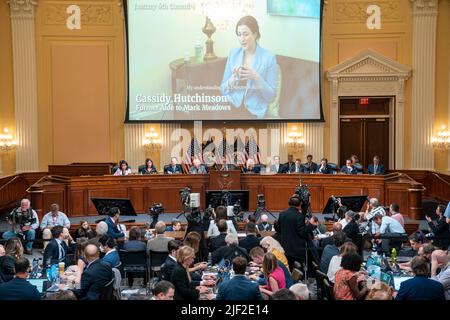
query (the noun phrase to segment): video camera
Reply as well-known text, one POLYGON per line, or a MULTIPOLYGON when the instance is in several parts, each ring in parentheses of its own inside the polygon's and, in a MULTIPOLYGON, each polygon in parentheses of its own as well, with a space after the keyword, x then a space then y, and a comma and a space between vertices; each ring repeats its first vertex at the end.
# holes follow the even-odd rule
POLYGON ((242 212, 241 201, 238 199, 233 206, 233 211, 234 217, 235 217, 237 221, 243 221, 244 216, 244 212, 242 212))
POLYGON ((258 194, 257 197, 257 206, 260 208, 264 208, 266 204, 265 199, 265 198, 264 194, 258 194))
POLYGON ((8 220, 11 221, 13 225, 17 225, 24 226, 28 224, 32 224, 36 223, 36 218, 33 217, 32 208, 28 209, 24 212, 23 213, 20 207, 12 211, 8 216, 8 220))
POLYGON ((189 187, 186 187, 179 190, 180 200, 183 206, 189 206, 190 200, 190 195, 192 191, 189 187))
POLYGON ((160 214, 163 213, 164 213, 164 208, 162 204, 160 203, 155 203, 150 207, 149 208, 149 214, 152 218, 157 219, 160 214))

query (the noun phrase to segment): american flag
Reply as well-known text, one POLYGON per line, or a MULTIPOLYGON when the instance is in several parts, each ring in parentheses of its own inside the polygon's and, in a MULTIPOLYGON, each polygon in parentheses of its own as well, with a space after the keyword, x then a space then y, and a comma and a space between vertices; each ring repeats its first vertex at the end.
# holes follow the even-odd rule
POLYGON ((241 138, 239 137, 237 137, 234 143, 234 159, 237 164, 245 164, 246 160, 245 153, 245 145, 241 138))
POLYGON ((216 163, 221 165, 225 163, 224 162, 225 158, 226 158, 227 163, 232 163, 233 157, 233 150, 230 144, 226 142, 226 141, 225 137, 220 143, 218 147, 215 151, 215 155, 216 163))
POLYGON ((186 172, 189 172, 189 169, 192 164, 192 160, 196 158, 200 159, 200 160, 203 164, 202 149, 198 141, 196 138, 192 138, 189 148, 186 151, 184 159, 184 163, 186 172))
POLYGON ((260 159, 260 151, 256 141, 254 137, 252 136, 251 136, 245 147, 245 152, 246 160, 250 158, 254 160, 255 162, 255 164, 259 164, 261 162, 260 159))

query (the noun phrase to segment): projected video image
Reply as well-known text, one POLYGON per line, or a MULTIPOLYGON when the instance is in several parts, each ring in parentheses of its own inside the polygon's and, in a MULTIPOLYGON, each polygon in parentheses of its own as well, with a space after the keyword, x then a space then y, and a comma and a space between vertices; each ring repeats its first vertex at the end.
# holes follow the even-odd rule
POLYGON ((292 120, 321 120, 320 89, 320 22, 321 0, 276 0, 216 1, 194 0, 128 0, 127 5, 129 103, 128 108, 128 121, 224 120, 265 120, 269 119, 292 120))

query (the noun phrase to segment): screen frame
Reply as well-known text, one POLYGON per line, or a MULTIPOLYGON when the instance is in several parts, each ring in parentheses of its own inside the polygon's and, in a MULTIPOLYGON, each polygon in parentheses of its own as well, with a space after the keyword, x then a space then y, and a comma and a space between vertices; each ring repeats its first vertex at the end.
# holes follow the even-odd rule
MULTIPOLYGON (((138 123, 136 124, 155 123, 192 123, 195 121, 200 121, 213 124, 217 123, 218 124, 236 124, 244 122, 266 123, 279 122, 285 123, 289 122, 304 123, 325 123, 322 100, 323 92, 322 84, 323 66, 323 20, 324 0, 320 0, 320 6, 319 41, 319 97, 320 119, 299 119, 295 118, 285 119, 250 119, 246 120, 242 119, 236 120, 218 120, 200 119, 178 120, 130 120, 129 117, 130 104, 129 89, 129 42, 128 36, 129 32, 128 19, 128 0, 122 0, 125 28, 124 36, 125 38, 125 56, 126 62, 125 66, 126 70, 125 74, 126 78, 126 111, 124 123, 129 124, 138 123)), ((305 19, 317 19, 315 18, 311 18, 305 17, 305 19)))

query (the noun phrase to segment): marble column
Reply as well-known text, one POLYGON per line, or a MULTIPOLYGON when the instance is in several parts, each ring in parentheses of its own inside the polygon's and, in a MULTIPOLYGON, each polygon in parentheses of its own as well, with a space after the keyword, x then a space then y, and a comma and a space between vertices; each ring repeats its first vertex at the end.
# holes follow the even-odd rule
MULTIPOLYGON (((174 131, 181 129, 181 123, 161 123, 161 134, 162 144, 160 158, 160 168, 164 168, 164 165, 170 164, 170 159, 172 156, 172 151, 175 146, 178 142, 176 141, 172 141, 171 138, 174 131)), ((182 159, 178 159, 179 163, 181 163, 182 159)), ((178 156, 174 154, 173 156, 178 156)))
POLYGON ((436 49, 436 28, 438 9, 438 0, 412 0, 413 10, 412 58, 412 67, 413 71, 412 84, 412 123, 411 127, 412 145, 412 154, 411 169, 434 169, 434 151, 431 142, 431 138, 433 134, 435 110, 435 71, 436 49))
POLYGON ((144 124, 137 123, 135 124, 124 124, 125 146, 125 159, 131 167, 133 172, 137 172, 139 165, 143 164, 146 156, 145 149, 143 145, 143 141, 145 137, 145 131, 144 124))
POLYGON ((35 8, 38 1, 28 0, 10 0, 11 25, 12 35, 13 57, 14 89, 15 117, 15 128, 17 145, 16 152, 16 173, 24 172, 39 171, 38 150, 38 124, 37 101, 37 77, 35 29, 35 8))
POLYGON ((306 158, 307 155, 310 154, 313 156, 313 160, 318 163, 323 156, 323 129, 324 127, 323 123, 312 123, 303 123, 303 133, 305 146, 304 149, 304 157, 306 158))
POLYGON ((279 123, 275 122, 267 122, 267 137, 268 135, 267 147, 270 147, 270 150, 267 150, 266 154, 271 156, 280 155, 280 161, 283 163, 287 161, 288 149, 286 143, 288 136, 287 123, 283 122, 279 123))

